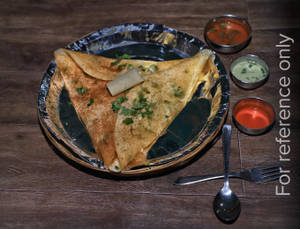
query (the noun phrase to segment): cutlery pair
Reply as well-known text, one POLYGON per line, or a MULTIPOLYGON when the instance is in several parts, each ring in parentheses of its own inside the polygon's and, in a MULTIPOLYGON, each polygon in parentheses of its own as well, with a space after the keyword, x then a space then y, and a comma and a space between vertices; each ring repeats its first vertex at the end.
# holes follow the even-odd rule
MULTIPOLYGON (((239 172, 233 172, 228 174, 229 178, 239 178, 248 181, 258 183, 263 183, 273 181, 279 179, 280 175, 280 166, 278 165, 269 165, 271 166, 267 166, 255 168, 247 170, 243 170, 239 172)), ((184 177, 180 177, 173 183, 176 185, 186 185, 198 183, 211 180, 224 178, 224 174, 217 174, 215 175, 191 176, 184 177)))

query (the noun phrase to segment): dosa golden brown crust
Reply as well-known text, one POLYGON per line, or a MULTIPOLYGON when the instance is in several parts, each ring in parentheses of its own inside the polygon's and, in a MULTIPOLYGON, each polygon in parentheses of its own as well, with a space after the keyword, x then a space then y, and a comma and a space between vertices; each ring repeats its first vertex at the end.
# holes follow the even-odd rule
POLYGON ((129 99, 122 104, 129 109, 139 98, 144 90, 148 91, 144 95, 148 102, 154 104, 153 112, 150 118, 142 117, 139 115, 130 117, 134 122, 129 125, 124 122, 124 115, 119 112, 114 133, 115 138, 116 150, 120 164, 121 169, 125 168, 131 161, 135 159, 137 154, 141 153, 146 154, 150 148, 163 133, 191 98, 202 79, 205 76, 202 71, 207 62, 211 54, 210 52, 202 52, 191 58, 186 59, 172 68, 164 71, 160 71, 150 76, 141 84, 131 89, 126 96, 129 99))
MULTIPOLYGON (((109 94, 106 85, 109 81, 107 81, 115 78, 121 72, 114 66, 110 64, 116 60, 114 59, 91 55, 79 52, 76 52, 65 49, 60 49, 55 52, 55 58, 56 64, 61 76, 62 76, 71 101, 78 115, 85 125, 93 143, 95 150, 103 160, 106 167, 115 170, 120 166, 117 157, 115 149, 114 138, 113 132, 114 132, 117 114, 111 108, 111 103, 123 94, 114 97, 109 94), (83 94, 78 93, 79 89, 85 90, 86 87, 86 92, 83 94), (92 99, 93 103, 90 104, 92 99)), ((164 65, 154 61, 131 60, 122 60, 120 64, 126 63, 131 64, 135 67, 143 66, 148 67, 153 64, 157 64, 162 69, 167 69, 181 62, 182 60, 167 61, 164 65)), ((130 167, 132 167, 146 163, 146 157, 141 152, 132 163, 131 161, 130 167)))
POLYGON ((118 66, 112 66, 111 64, 115 59, 108 58, 76 52, 64 49, 60 49, 55 52, 55 59, 58 70, 63 79, 64 83, 74 107, 78 115, 85 125, 93 143, 95 150, 103 160, 105 167, 113 170, 126 169, 147 163, 146 156, 148 151, 155 142, 191 98, 198 86, 201 80, 208 80, 211 67, 215 66, 211 60, 211 64, 206 64, 208 59, 211 59, 211 52, 207 50, 202 51, 194 57, 185 59, 159 62, 127 59, 121 60, 118 64, 123 64, 132 65, 137 68, 141 66, 147 69, 153 65, 157 66, 156 72, 140 71, 144 78, 145 82, 133 88, 126 94, 127 100, 122 105, 130 107, 140 91, 147 87, 147 93, 148 101, 155 103, 151 118, 132 117, 135 123, 128 125, 124 124, 124 115, 118 114, 112 110, 112 102, 116 100, 119 96, 124 96, 124 93, 117 96, 111 96, 106 88, 106 84, 127 69, 118 69, 118 66), (175 91, 179 88, 183 91, 183 95, 174 96, 175 91))
MULTIPOLYGON (((159 70, 160 71, 168 69, 181 62, 185 60, 184 59, 165 61, 160 62, 144 60, 126 59, 121 59, 119 63, 113 66, 110 65, 117 60, 116 59, 108 58, 100 56, 97 56, 85 53, 72 51, 67 49, 58 49, 55 53, 64 53, 68 54, 77 65, 84 72, 88 75, 98 79, 105 80, 111 80, 115 79, 117 75, 128 70, 126 69, 128 68, 118 69, 118 65, 119 66, 123 64, 132 65, 137 68, 139 68, 139 66, 143 66, 144 68, 148 68, 152 65, 156 65, 159 70)), ((152 73, 150 72, 142 72, 142 74, 152 73)))
POLYGON ((104 161, 105 166, 110 166, 116 158, 116 154, 114 145, 113 130, 116 118, 116 113, 113 112, 111 108, 111 102, 117 98, 110 95, 106 88, 107 81, 96 79, 89 76, 82 71, 66 53, 62 52, 55 52, 55 58, 56 64, 63 78, 67 91, 68 89, 69 96, 78 115, 84 123, 93 143, 96 152, 100 154, 104 161), (86 92, 82 93, 79 93, 80 88, 84 91, 86 87, 86 92))

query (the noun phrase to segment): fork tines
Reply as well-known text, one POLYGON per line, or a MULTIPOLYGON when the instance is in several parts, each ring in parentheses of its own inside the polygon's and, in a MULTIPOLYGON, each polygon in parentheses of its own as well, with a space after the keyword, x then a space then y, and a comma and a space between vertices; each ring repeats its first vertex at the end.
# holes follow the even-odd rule
POLYGON ((258 168, 257 168, 259 173, 261 177, 261 181, 259 182, 266 182, 273 181, 279 179, 280 175, 281 168, 280 165, 272 165, 270 166, 266 166, 258 168))

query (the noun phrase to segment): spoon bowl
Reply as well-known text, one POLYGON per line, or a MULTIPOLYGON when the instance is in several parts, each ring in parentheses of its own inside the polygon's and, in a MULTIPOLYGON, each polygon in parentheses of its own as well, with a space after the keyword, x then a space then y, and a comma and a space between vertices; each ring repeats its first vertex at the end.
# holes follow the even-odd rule
POLYGON ((237 196, 232 192, 230 188, 229 189, 225 189, 223 188, 215 197, 213 205, 215 213, 220 220, 226 223, 233 223, 238 217, 240 213, 241 209, 240 202, 237 196))
POLYGON ((235 222, 239 215, 241 210, 241 207, 240 202, 238 198, 235 194, 236 193, 232 192, 229 186, 229 180, 228 176, 229 168, 230 143, 231 135, 231 126, 229 125, 224 125, 222 130, 223 130, 222 140, 223 144, 224 154, 224 164, 225 178, 224 185, 220 192, 215 197, 213 205, 214 211, 216 215, 222 222, 230 224, 231 223, 235 222))

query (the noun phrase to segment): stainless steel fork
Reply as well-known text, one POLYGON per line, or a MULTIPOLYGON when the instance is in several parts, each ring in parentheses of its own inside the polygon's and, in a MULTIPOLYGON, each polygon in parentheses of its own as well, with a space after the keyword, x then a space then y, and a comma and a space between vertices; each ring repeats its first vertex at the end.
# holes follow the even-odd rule
MULTIPOLYGON (((258 183, 262 183, 272 181, 279 179, 280 175, 280 166, 278 165, 269 165, 271 166, 266 166, 262 167, 254 168, 247 170, 243 170, 239 172, 235 172, 229 173, 229 177, 232 178, 239 178, 248 181, 258 183)), ((176 185, 188 185, 211 180, 224 178, 224 174, 218 174, 214 175, 192 176, 183 177, 179 177, 174 183, 176 185)))

